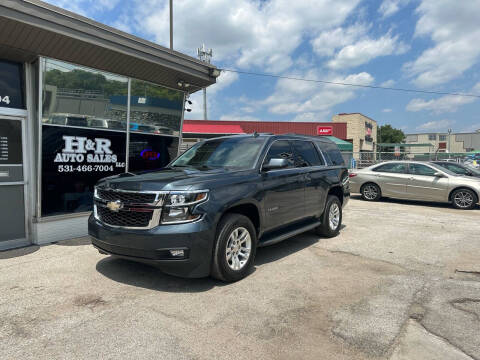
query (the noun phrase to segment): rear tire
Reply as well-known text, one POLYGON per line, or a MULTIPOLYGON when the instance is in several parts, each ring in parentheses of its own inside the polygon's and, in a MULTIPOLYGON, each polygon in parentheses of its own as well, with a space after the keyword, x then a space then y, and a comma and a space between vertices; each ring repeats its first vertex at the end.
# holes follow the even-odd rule
POLYGON ((325 237, 330 238, 334 237, 338 235, 341 227, 342 221, 342 206, 340 201, 337 196, 329 195, 326 202, 325 209, 323 213, 321 218, 322 224, 315 229, 316 234, 325 237))
POLYGON ((373 183, 367 183, 363 185, 362 184, 361 190, 360 190, 362 198, 367 201, 378 201, 381 197, 381 190, 378 185, 377 185, 373 183))
POLYGON ((240 280, 248 275, 253 267, 256 253, 257 240, 255 228, 248 217, 234 213, 230 213, 223 217, 218 225, 213 254, 211 272, 211 276, 219 280, 227 282, 232 282, 240 280))
POLYGON ((469 189, 456 189, 451 195, 451 199, 453 207, 457 209, 465 210, 469 210, 473 209, 478 201, 477 195, 473 191, 469 189))

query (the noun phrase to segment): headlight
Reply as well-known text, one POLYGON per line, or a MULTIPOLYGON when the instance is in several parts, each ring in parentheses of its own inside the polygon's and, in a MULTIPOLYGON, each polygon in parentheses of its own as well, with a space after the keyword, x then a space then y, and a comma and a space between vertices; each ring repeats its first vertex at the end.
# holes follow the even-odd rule
POLYGON ((207 200, 208 196, 208 191, 196 191, 194 192, 173 192, 168 195, 165 201, 161 220, 161 224, 166 224, 192 222, 199 219, 203 214, 193 214, 192 212, 196 205, 207 200))

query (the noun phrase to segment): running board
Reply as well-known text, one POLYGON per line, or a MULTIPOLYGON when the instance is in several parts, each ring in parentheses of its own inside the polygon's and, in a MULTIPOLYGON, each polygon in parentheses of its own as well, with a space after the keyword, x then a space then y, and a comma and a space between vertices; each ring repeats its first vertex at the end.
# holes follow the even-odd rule
POLYGON ((267 238, 267 240, 258 243, 258 247, 262 247, 272 245, 287 239, 313 229, 321 225, 321 221, 316 221, 316 222, 309 224, 282 234, 277 236, 275 236, 272 238, 267 238))

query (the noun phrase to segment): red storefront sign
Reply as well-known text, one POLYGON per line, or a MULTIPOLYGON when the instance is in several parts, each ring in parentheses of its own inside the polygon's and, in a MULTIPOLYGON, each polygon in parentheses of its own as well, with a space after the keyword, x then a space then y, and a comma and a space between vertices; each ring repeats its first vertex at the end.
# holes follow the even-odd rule
POLYGON ((333 135, 333 127, 331 126, 318 126, 317 129, 317 135, 324 136, 329 136, 333 135))

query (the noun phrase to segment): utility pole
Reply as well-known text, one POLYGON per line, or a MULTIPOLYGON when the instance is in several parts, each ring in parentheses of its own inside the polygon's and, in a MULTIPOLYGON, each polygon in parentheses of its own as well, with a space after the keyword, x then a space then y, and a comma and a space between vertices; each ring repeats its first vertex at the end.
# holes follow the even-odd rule
POLYGON ((170 50, 173 50, 173 0, 171 0, 169 1, 170 19, 170 50))
MULTIPOLYGON (((197 53, 198 57, 200 60, 205 62, 210 63, 211 58, 213 55, 212 49, 207 50, 205 47, 205 44, 202 44, 202 47, 197 49, 197 53)), ((204 112, 204 120, 207 120, 207 105, 206 88, 203 88, 203 92, 204 112)))
MULTIPOLYGON (((450 127, 448 130, 448 153, 452 152, 451 151, 451 136, 452 130, 450 127)), ((450 154, 449 157, 450 159, 450 154)))

